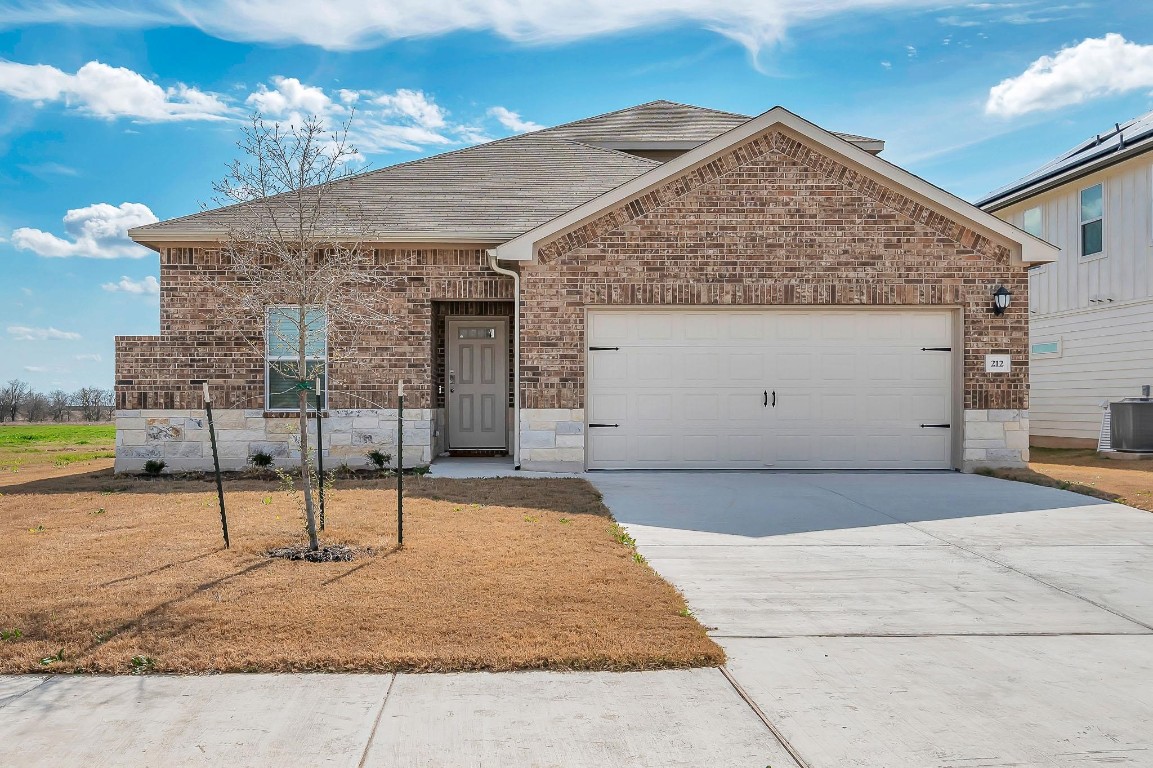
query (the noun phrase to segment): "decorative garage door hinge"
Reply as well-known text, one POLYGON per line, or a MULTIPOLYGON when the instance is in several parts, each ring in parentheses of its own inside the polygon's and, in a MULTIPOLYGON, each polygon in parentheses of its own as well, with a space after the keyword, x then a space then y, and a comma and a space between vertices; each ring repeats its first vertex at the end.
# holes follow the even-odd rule
POLYGON ((591 428, 608 428, 610 427, 615 428, 620 426, 619 424, 597 423, 590 423, 589 426, 591 428))
POLYGON ((940 351, 951 352, 953 348, 949 347, 922 347, 920 351, 940 351))
POLYGON ((952 424, 946 423, 940 424, 921 424, 920 427, 923 428, 950 428, 952 424))
POLYGON ((619 347, 597 346, 591 346, 588 351, 619 351, 619 347))

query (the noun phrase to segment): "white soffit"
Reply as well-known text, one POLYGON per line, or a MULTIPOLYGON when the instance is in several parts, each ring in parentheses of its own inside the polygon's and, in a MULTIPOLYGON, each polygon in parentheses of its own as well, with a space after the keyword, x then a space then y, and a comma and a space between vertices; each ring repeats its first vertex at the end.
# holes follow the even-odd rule
POLYGON ((858 147, 807 121, 782 107, 778 106, 632 180, 493 249, 497 259, 509 261, 533 261, 538 244, 588 221, 607 209, 637 196, 735 146, 776 126, 782 126, 866 172, 891 182, 937 210, 954 214, 984 233, 1020 246, 1014 256, 1026 264, 1048 263, 1057 260, 1060 249, 1015 227, 901 168, 858 147))

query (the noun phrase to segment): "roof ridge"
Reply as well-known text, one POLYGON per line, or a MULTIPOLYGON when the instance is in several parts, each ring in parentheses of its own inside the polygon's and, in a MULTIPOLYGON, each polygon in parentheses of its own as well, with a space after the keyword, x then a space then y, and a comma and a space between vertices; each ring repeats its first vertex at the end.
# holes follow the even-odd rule
POLYGON ((580 119, 543 128, 533 133, 542 133, 583 124, 592 121, 600 120, 604 118, 658 104, 668 104, 718 114, 746 119, 751 119, 750 116, 719 110, 662 99, 657 99, 580 119))

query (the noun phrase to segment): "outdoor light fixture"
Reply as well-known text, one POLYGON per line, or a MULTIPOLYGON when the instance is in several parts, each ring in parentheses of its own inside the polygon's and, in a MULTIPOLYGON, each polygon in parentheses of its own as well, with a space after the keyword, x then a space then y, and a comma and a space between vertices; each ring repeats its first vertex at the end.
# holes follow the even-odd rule
POLYGON ((1011 293, 1003 285, 999 285, 993 293, 993 313, 998 316, 1003 315, 1006 309, 1010 306, 1011 300, 1011 293))

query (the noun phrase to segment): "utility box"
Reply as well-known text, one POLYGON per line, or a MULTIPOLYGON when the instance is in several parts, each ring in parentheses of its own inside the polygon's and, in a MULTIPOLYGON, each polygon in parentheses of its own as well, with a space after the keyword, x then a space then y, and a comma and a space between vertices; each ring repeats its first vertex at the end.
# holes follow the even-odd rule
POLYGON ((1115 451, 1132 452, 1153 452, 1153 397, 1139 397, 1110 403, 1111 448, 1115 451))

